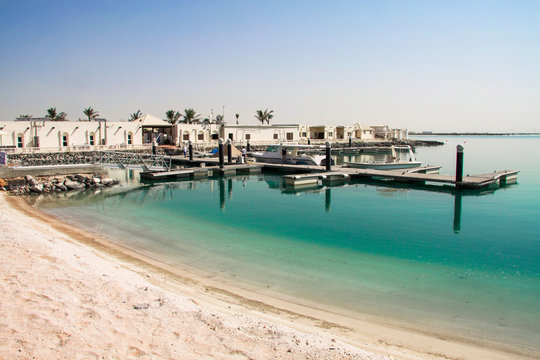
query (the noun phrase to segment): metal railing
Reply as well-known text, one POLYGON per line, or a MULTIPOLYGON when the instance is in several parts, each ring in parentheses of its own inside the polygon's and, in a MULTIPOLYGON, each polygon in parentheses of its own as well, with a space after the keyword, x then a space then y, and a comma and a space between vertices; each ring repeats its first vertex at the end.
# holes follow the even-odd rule
POLYGON ((103 165, 108 165, 117 166, 123 168, 141 168, 146 171, 151 170, 165 170, 167 171, 171 169, 171 158, 166 156, 143 153, 136 153, 113 151, 101 151, 96 153, 96 163, 103 165))

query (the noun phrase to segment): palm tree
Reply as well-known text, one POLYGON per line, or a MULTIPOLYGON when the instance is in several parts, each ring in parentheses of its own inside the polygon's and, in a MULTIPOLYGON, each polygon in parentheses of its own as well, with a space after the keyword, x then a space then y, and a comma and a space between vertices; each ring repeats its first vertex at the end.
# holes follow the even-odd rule
POLYGON ((178 122, 182 115, 180 112, 172 110, 168 110, 165 114, 166 114, 166 118, 167 120, 170 124, 174 124, 178 122))
POLYGON ((19 117, 17 118, 22 119, 28 119, 32 118, 32 115, 26 114, 19 114, 19 117))
POLYGON ((88 117, 88 121, 91 121, 95 119, 99 116, 99 113, 92 108, 93 107, 88 107, 88 108, 83 110, 83 113, 88 117))
POLYGON ((138 119, 142 116, 142 114, 141 110, 137 110, 137 112, 130 114, 130 117, 129 121, 134 121, 138 119))
POLYGON ((238 120, 240 115, 237 113, 235 114, 236 120, 236 125, 238 125, 239 121, 238 120))
POLYGON ((67 114, 64 112, 57 113, 56 108, 52 108, 47 109, 47 113, 44 118, 48 118, 53 121, 66 121, 67 114))
POLYGON ((273 110, 268 111, 268 109, 267 109, 263 111, 261 110, 257 110, 256 113, 255 117, 261 122, 261 125, 264 125, 264 121, 265 123, 266 121, 269 126, 269 122, 273 117, 272 112, 273 114, 273 110))
POLYGON ((199 123, 200 119, 200 115, 196 113, 193 109, 189 108, 184 110, 184 114, 182 115, 184 119, 184 122, 188 124, 195 123, 199 123))
POLYGON ((216 118, 216 124, 221 124, 223 121, 224 120, 224 116, 222 115, 217 115, 216 118))

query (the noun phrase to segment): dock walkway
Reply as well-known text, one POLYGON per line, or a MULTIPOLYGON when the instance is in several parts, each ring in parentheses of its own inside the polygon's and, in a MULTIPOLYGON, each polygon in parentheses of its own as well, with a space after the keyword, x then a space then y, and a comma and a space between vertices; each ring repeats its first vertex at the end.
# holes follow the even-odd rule
POLYGON ((229 175, 257 173, 268 169, 285 173, 282 181, 288 186, 299 186, 324 182, 348 181, 352 179, 363 178, 396 182, 421 184, 430 183, 438 183, 451 185, 459 188, 472 189, 479 189, 496 185, 502 185, 516 181, 519 170, 504 170, 491 173, 468 176, 464 176, 461 182, 456 183, 455 176, 439 174, 440 166, 427 166, 405 169, 383 170, 353 168, 342 166, 333 166, 332 171, 328 172, 321 166, 282 164, 264 163, 228 164, 221 168, 217 165, 216 159, 200 158, 191 160, 183 157, 176 157, 171 160, 198 167, 187 168, 167 171, 149 172, 141 173, 141 178, 152 180, 179 178, 197 178, 221 175, 229 175))

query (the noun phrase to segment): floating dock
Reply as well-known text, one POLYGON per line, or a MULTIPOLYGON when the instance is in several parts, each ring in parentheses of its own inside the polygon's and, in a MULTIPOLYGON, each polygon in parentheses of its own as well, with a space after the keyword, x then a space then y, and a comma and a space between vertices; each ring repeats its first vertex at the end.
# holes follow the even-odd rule
POLYGON ((283 183, 287 186, 302 186, 326 183, 343 182, 361 178, 393 182, 418 184, 435 183, 445 184, 464 189, 479 189, 509 184, 517 181, 519 170, 504 170, 491 173, 468 176, 464 176, 460 182, 456 182, 455 176, 439 174, 440 166, 425 166, 406 169, 383 170, 352 168, 344 166, 333 166, 331 171, 326 171, 325 167, 319 166, 263 163, 228 164, 221 168, 217 166, 215 159, 202 158, 190 160, 182 157, 179 161, 187 165, 199 165, 195 167, 165 171, 150 171, 141 173, 141 179, 158 180, 180 178, 201 178, 221 175, 225 176, 230 175, 259 173, 266 170, 283 172, 283 183))
POLYGON ((225 165, 223 169, 218 166, 200 167, 178 169, 167 171, 155 171, 141 172, 140 175, 141 179, 150 180, 166 180, 178 178, 202 178, 221 175, 227 176, 228 175, 247 174, 260 173, 262 170, 262 166, 255 164, 234 164, 232 165, 225 165))

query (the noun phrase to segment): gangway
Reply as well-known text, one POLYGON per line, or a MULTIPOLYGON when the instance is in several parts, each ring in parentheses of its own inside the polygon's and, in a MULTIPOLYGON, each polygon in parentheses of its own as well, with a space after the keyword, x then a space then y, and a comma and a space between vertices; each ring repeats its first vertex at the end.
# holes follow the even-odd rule
POLYGON ((106 166, 116 166, 122 168, 131 169, 135 168, 138 169, 142 169, 146 171, 169 171, 171 168, 171 158, 167 156, 144 153, 136 153, 116 151, 101 151, 97 153, 96 163, 106 166))

